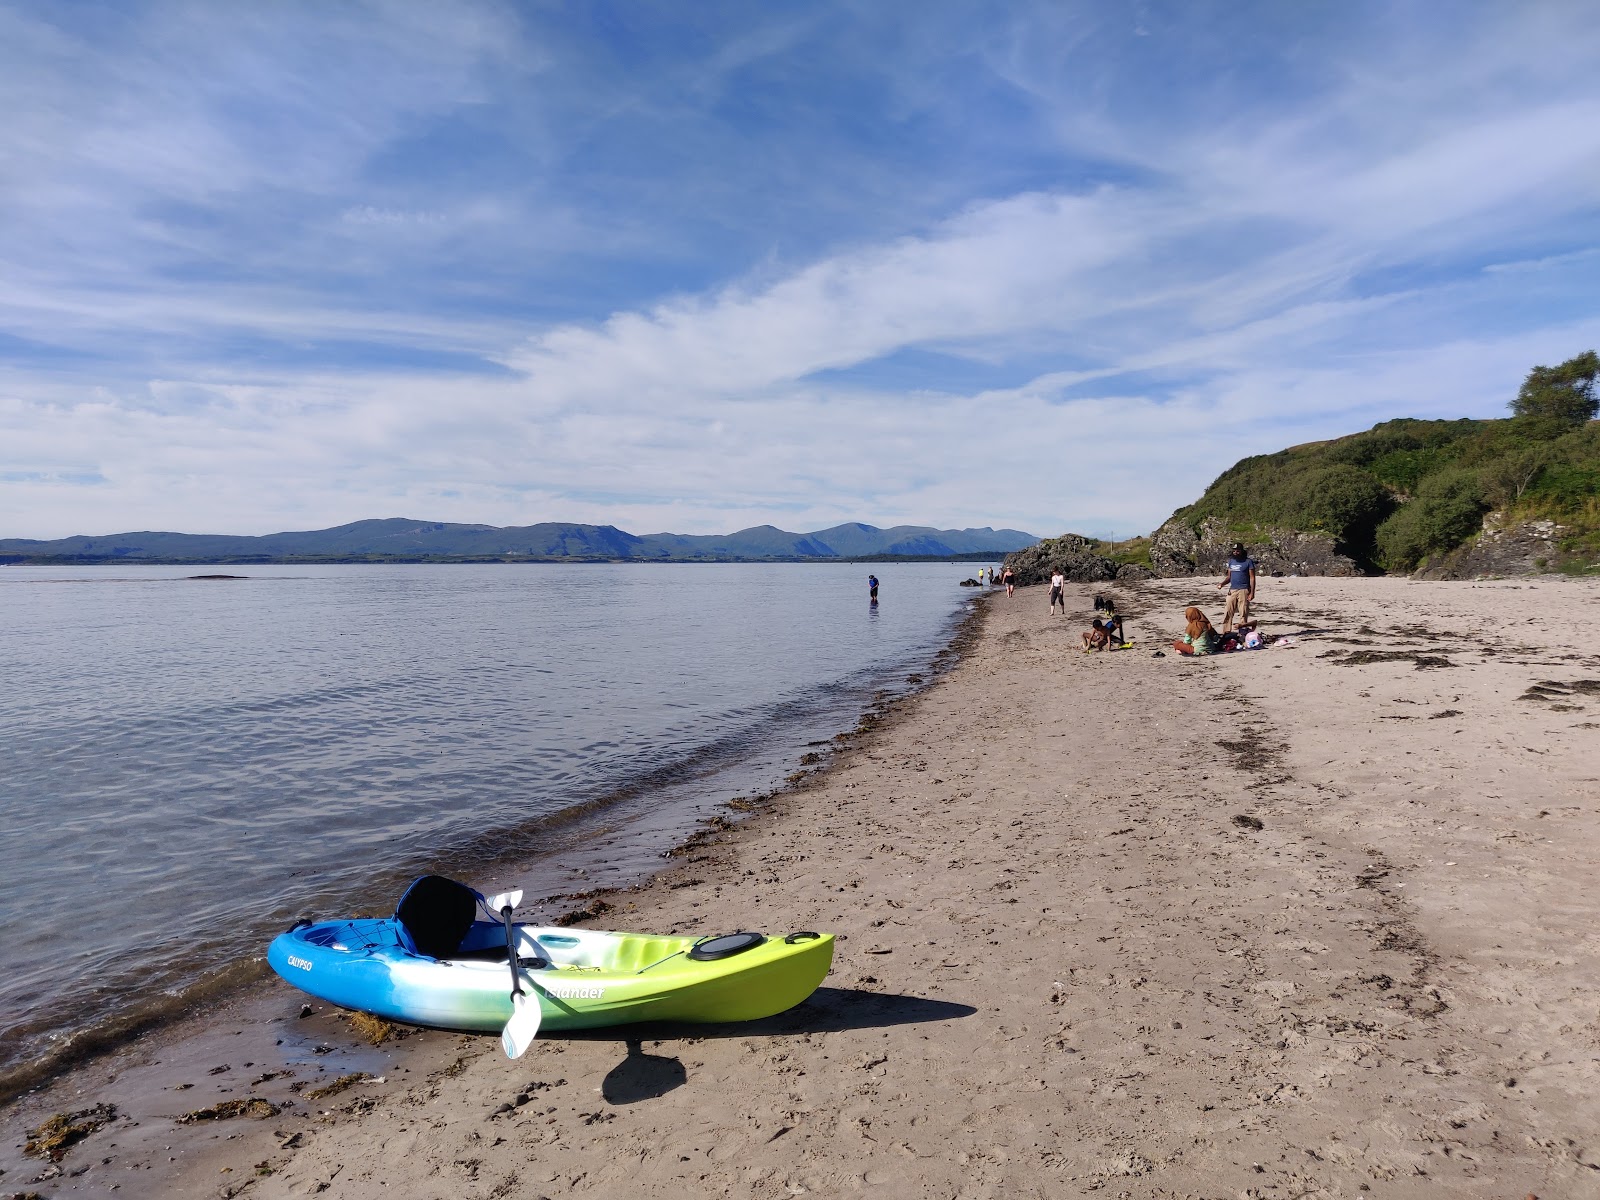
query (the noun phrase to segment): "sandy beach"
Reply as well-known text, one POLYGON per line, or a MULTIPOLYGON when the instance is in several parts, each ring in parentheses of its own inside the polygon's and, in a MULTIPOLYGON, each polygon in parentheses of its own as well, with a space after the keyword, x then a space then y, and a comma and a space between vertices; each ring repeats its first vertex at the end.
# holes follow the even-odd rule
POLYGON ((654 1029, 543 1039, 519 1062, 504 1060, 494 1039, 430 1033, 372 1051, 326 1006, 299 1022, 300 996, 279 985, 254 1001, 267 1023, 331 1045, 312 1088, 359 1069, 372 1077, 315 1100, 282 1077, 251 1085, 233 1056, 227 1095, 286 1105, 269 1117, 177 1125, 173 1115, 218 1099, 204 1066, 232 1032, 218 1023, 203 1050, 167 1046, 166 1076, 129 1054, 16 1105, 6 1131, 116 1095, 120 1115, 71 1149, 54 1175, 8 1151, 0 1194, 285 1197, 793 1196, 865 1193, 889 1197, 1600 1197, 1600 763, 1600 585, 1545 578, 1474 584, 1382 579, 1263 579, 1258 604, 1264 629, 1289 644, 1195 661, 1152 654, 1180 630, 1185 603, 1222 611, 1208 579, 1071 590, 1071 618, 1050 617, 1044 587, 989 597, 957 667, 847 740, 826 769, 680 856, 649 886, 601 897, 613 907, 585 924, 682 932, 829 930, 841 935, 833 973, 811 1001, 779 1017, 741 1027, 654 1029), (1077 649, 1094 589, 1117 596, 1134 649, 1087 655, 1077 649), (197 1071, 195 1088, 157 1093, 178 1062, 197 1071))

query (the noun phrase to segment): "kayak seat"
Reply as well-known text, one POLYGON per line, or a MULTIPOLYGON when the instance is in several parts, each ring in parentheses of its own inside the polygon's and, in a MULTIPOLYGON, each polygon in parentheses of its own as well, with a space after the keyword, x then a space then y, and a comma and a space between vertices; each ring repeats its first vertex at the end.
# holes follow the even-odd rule
POLYGON ((402 943, 412 952, 429 958, 442 959, 455 955, 473 924, 478 904, 478 894, 461 883, 436 875, 427 875, 417 879, 408 887, 396 908, 395 917, 402 943))
POLYGON ((505 962, 508 957, 507 947, 502 943, 496 946, 470 949, 459 949, 450 953, 449 957, 455 961, 476 961, 505 962))

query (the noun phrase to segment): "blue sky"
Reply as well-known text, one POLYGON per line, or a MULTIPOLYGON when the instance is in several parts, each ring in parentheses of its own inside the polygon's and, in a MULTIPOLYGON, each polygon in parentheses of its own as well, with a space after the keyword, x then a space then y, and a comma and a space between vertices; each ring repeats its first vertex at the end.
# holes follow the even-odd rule
POLYGON ((850 520, 1123 535, 1149 531, 1241 456, 1355 431, 1390 417, 1500 416, 1528 368, 1600 346, 1600 26, 1582 4, 1280 3, 562 3, 0 2, 0 536, 48 537, 142 529, 258 533, 389 515, 513 525, 559 519, 611 523, 636 532, 721 532, 764 522, 805 530, 850 520))

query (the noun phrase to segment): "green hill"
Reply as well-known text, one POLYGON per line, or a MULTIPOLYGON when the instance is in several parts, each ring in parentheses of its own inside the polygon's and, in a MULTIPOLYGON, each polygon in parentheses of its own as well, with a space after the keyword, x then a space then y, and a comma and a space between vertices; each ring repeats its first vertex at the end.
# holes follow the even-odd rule
POLYGON ((1267 540, 1282 529, 1331 536, 1337 551, 1367 570, 1410 571, 1435 565, 1477 538, 1491 512, 1497 529, 1541 520, 1554 523, 1552 570, 1587 571, 1600 561, 1600 423, 1596 422, 1595 382, 1600 360, 1590 351, 1555 368, 1534 367, 1506 419, 1438 421, 1395 419, 1354 435, 1244 459, 1223 473, 1196 502, 1176 512, 1171 520, 1199 531, 1209 518, 1246 542, 1267 540))
POLYGON ((1264 571, 1274 574, 1339 575, 1415 571, 1431 577, 1454 578, 1560 571, 1575 574, 1600 573, 1600 402, 1595 395, 1600 358, 1591 350, 1555 367, 1534 367, 1503 419, 1391 420, 1361 433, 1243 459, 1221 474, 1196 502, 1178 510, 1151 535, 1114 544, 1067 533, 1006 556, 1019 584, 1038 582, 1059 570, 1078 583, 1220 573, 1235 540, 1246 543, 1264 571))

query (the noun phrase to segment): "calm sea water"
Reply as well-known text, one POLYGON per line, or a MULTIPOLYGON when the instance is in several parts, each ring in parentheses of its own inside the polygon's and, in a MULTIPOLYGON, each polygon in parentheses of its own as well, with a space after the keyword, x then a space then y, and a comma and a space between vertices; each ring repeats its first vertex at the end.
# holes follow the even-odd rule
POLYGON ((357 566, 220 568, 248 578, 200 581, 197 567, 0 568, 0 827, 5 831, 0 874, 0 1081, 256 972, 268 938, 299 916, 388 911, 405 878, 434 869, 483 884, 519 871, 569 885, 643 869, 687 824, 733 794, 776 784, 816 742, 852 725, 877 692, 899 692, 945 648, 970 599, 971 564, 891 564, 871 568, 884 583, 881 606, 868 607, 865 566, 811 565, 357 566))

